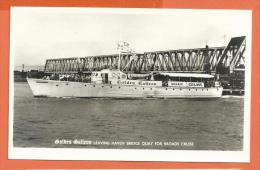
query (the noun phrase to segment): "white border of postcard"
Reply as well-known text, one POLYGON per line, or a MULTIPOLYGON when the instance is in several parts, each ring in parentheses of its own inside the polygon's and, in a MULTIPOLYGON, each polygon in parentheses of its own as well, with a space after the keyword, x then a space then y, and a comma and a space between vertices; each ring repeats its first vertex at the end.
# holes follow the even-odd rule
MULTIPOLYGON (((13 22, 12 13, 15 12, 24 12, 29 10, 33 12, 67 12, 94 13, 132 14, 145 13, 147 14, 166 13, 174 11, 184 12, 196 9, 131 9, 127 8, 123 9, 117 8, 118 9, 110 8, 67 8, 69 7, 61 8, 37 7, 12 7, 11 10, 10 43, 10 68, 9 107, 9 150, 8 159, 24 159, 47 160, 98 160, 121 161, 165 161, 188 162, 250 162, 250 122, 251 74, 251 57, 248 57, 245 64, 246 66, 245 90, 244 117, 244 128, 243 151, 220 151, 190 150, 165 150, 133 149, 88 149, 82 148, 78 149, 66 148, 21 148, 13 146, 13 126, 14 84, 13 80, 14 60, 14 48, 11 43, 16 39, 12 35, 13 28, 12 26, 13 22)), ((251 47, 252 25, 252 10, 239 10, 247 13, 251 17, 250 24, 251 36, 247 37, 247 45, 246 56, 251 56, 251 47)))

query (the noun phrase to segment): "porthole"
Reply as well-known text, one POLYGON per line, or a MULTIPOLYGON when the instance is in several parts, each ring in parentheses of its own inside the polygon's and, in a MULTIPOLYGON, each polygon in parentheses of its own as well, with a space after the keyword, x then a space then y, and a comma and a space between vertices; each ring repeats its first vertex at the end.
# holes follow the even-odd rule
POLYGON ((60 85, 55 85, 58 87, 60 85))
POLYGON ((112 88, 112 86, 109 87, 112 88))
POLYGON ((135 90, 137 89, 136 87, 135 90))
POLYGON ((101 87, 104 88, 104 86, 101 87))
POLYGON ((95 85, 92 86, 95 87, 95 85))
POLYGON ((150 88, 151 90, 153 89, 151 88, 150 88))
POLYGON ((86 87, 88 85, 83 85, 86 87))
POLYGON ((143 90, 145 89, 144 87, 143 90))
POLYGON ((117 88, 122 88, 120 86, 117 88))

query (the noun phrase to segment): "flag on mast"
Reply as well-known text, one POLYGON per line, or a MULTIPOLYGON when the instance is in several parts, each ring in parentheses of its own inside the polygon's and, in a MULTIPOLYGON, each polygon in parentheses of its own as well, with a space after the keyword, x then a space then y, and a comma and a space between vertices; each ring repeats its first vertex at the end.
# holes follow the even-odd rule
POLYGON ((129 43, 125 42, 119 42, 117 46, 117 50, 121 53, 131 53, 134 51, 132 50, 131 50, 129 46, 130 46, 129 43))

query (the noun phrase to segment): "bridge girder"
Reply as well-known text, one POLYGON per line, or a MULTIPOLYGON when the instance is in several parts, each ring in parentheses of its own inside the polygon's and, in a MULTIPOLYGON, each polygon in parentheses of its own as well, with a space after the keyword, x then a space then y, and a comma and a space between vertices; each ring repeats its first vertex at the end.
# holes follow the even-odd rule
MULTIPOLYGON (((134 54, 120 54, 120 70, 127 72, 134 72, 138 73, 154 71, 161 71, 184 72, 201 72, 205 71, 205 64, 209 64, 212 72, 216 71, 217 67, 220 63, 226 67, 235 68, 241 63, 245 60, 244 53, 246 48, 246 44, 245 37, 236 37, 231 39, 227 47, 211 47, 191 49, 170 50, 166 51, 159 51, 149 52, 134 54)), ((108 55, 92 56, 77 58, 70 58, 50 59, 46 60, 45 69, 44 71, 47 73, 66 73, 87 72, 98 71, 103 69, 112 68, 117 68, 118 66, 119 54, 115 54, 113 55, 108 55)))

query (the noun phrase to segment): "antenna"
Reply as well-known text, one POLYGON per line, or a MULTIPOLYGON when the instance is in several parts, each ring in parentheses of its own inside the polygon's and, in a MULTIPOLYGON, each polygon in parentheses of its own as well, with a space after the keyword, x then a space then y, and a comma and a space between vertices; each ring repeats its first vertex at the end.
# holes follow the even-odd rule
POLYGON ((121 60, 120 62, 121 55, 120 57, 121 53, 121 50, 122 47, 121 44, 120 40, 117 44, 118 58, 118 67, 117 65, 118 68, 116 69, 120 70, 120 64, 121 60))
POLYGON ((120 72, 121 59, 121 55, 120 57, 121 53, 121 50, 119 50, 119 54, 118 63, 118 69, 120 72))
POLYGON ((119 32, 119 37, 118 50, 119 51, 118 58, 118 69, 120 72, 121 60, 121 49, 122 51, 121 47, 122 49, 122 44, 120 43, 124 42, 122 40, 122 34, 121 30, 123 29, 120 29, 119 32))

